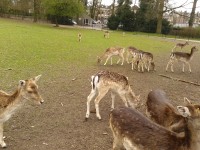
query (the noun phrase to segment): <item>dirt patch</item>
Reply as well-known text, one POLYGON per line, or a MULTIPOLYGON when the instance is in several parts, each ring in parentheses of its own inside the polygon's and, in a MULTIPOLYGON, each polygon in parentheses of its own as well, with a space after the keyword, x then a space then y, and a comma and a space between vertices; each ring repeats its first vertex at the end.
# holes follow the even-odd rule
MULTIPOLYGON (((83 69, 79 69, 73 66, 65 69, 61 68, 56 68, 59 73, 57 76, 49 75, 53 79, 45 80, 41 79, 39 86, 42 95, 46 102, 40 107, 30 103, 26 103, 24 107, 19 110, 5 125, 5 129, 4 134, 6 137, 5 141, 8 146, 8 150, 56 150, 54 149, 63 150, 112 150, 112 134, 108 122, 111 103, 111 98, 109 92, 100 103, 100 113, 102 117, 101 122, 96 118, 95 114, 91 114, 87 122, 84 122, 86 110, 86 99, 91 89, 90 81, 90 76, 101 70, 108 70, 118 72, 127 76, 134 92, 141 95, 141 100, 144 104, 150 90, 159 88, 164 90, 175 105, 179 105, 183 103, 183 98, 187 97, 193 101, 198 102, 200 90, 200 87, 172 80, 158 76, 158 74, 163 74, 190 81, 196 82, 200 82, 200 64, 198 60, 200 55, 198 52, 191 62, 192 71, 191 75, 187 70, 187 66, 185 74, 181 72, 181 64, 176 64, 174 69, 176 73, 165 72, 165 68, 169 57, 169 53, 164 53, 160 54, 158 52, 155 56, 156 72, 140 73, 136 71, 132 71, 130 64, 126 64, 123 66, 117 65, 109 66, 97 65, 83 69)), ((124 105, 118 96, 117 98, 115 106, 119 106, 124 105)), ((142 106, 139 111, 144 112, 146 106, 142 106)), ((93 100, 91 103, 91 109, 95 108, 93 100)))

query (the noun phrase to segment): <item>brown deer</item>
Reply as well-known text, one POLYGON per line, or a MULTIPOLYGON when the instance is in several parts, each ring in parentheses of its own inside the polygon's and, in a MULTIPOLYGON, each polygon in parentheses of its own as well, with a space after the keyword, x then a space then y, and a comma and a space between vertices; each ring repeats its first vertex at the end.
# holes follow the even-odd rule
POLYGON ((183 62, 183 66, 182 71, 183 73, 184 71, 185 64, 188 64, 189 68, 189 72, 191 73, 191 69, 190 62, 192 60, 194 53, 194 52, 198 51, 198 50, 195 46, 191 48, 191 52, 190 53, 180 52, 173 52, 171 53, 169 62, 168 62, 166 67, 166 71, 168 70, 168 66, 171 65, 171 72, 174 72, 173 67, 173 65, 175 61, 179 61, 183 62))
POLYGON ((16 90, 13 94, 7 94, 6 92, 2 91, 0 91, 0 110, 1 108, 0 117, 0 143, 2 147, 6 147, 6 143, 4 142, 3 135, 3 123, 5 122, 15 113, 16 109, 20 107, 24 102, 28 100, 32 100, 39 104, 39 105, 43 103, 44 101, 40 95, 38 91, 38 86, 36 83, 39 79, 42 76, 40 75, 33 78, 32 78, 28 80, 21 80, 20 79, 19 84, 16 90))
POLYGON ((101 119, 101 117, 99 113, 99 103, 109 90, 111 91, 111 94, 112 104, 111 108, 114 109, 115 93, 117 93, 123 101, 125 104, 125 106, 129 106, 130 104, 133 108, 134 107, 138 105, 136 103, 139 102, 139 96, 136 96, 129 85, 127 77, 117 73, 108 71, 101 71, 91 77, 92 81, 91 82, 92 88, 90 93, 88 97, 87 98, 87 104, 86 121, 89 117, 90 111, 90 103, 93 98, 95 98, 95 103, 96 115, 98 119, 101 119), (136 104, 134 104, 130 101, 135 100, 135 103, 136 104), (95 97, 96 95, 96 99, 95 97))
POLYGON ((123 148, 127 150, 199 150, 200 146, 200 105, 194 105, 189 106, 190 107, 177 106, 177 110, 186 118, 187 124, 187 129, 184 136, 183 136, 164 127, 157 124, 146 117, 141 113, 135 109, 127 107, 122 107, 114 109, 111 113, 109 122, 113 135, 114 139, 113 144, 113 150, 123 148))
POLYGON ((104 33, 104 38, 109 38, 109 31, 106 30, 104 33))
POLYGON ((78 33, 78 41, 81 42, 82 36, 82 34, 80 33, 78 33))
POLYGON ((176 47, 180 47, 181 49, 187 45, 188 45, 190 44, 186 41, 185 43, 178 43, 177 42, 176 47))
POLYGON ((152 69, 155 70, 155 65, 153 61, 153 54, 149 52, 146 52, 142 51, 139 55, 138 72, 139 70, 140 72, 140 68, 142 68, 142 72, 144 72, 144 65, 145 67, 149 73, 151 65, 152 67, 152 69))
POLYGON ((119 60, 123 61, 121 63, 122 66, 124 62, 124 55, 123 55, 125 50, 124 48, 118 47, 111 47, 107 49, 106 50, 102 56, 100 57, 98 57, 98 59, 97 63, 101 63, 101 62, 105 57, 106 59, 106 60, 104 64, 105 66, 110 58, 111 60, 111 66, 112 64, 112 58, 113 56, 117 56, 120 57, 117 62, 117 64, 121 61, 119 60))
MULTIPOLYGON (((171 104, 171 101, 167 98, 166 93, 162 90, 158 89, 152 91, 148 94, 147 103, 146 101, 147 109, 147 114, 152 120, 161 125, 168 128, 169 129, 176 132, 183 132, 186 126, 186 121, 185 117, 184 117, 177 112, 175 107, 171 104)), ((186 98, 184 98, 185 104, 187 101, 186 108, 188 105, 192 105, 190 101, 186 98)))
POLYGON ((138 49, 132 46, 130 46, 126 48, 126 62, 129 63, 131 63, 129 61, 130 57, 134 57, 136 55, 134 54, 140 52, 138 49))

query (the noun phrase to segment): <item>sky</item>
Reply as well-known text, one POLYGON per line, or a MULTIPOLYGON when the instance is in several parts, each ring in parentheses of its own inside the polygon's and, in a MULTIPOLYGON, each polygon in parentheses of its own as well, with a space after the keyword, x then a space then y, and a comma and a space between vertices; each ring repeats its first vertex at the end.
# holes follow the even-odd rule
MULTIPOLYGON (((182 8, 177 9, 179 10, 191 12, 193 3, 191 3, 195 0, 169 0, 169 3, 173 5, 171 6, 179 6, 185 2, 186 2, 185 6, 182 8)), ((114 1, 112 0, 102 0, 102 4, 109 5, 114 1)), ((197 5, 196 12, 200 12, 200 1, 197 1, 197 5)), ((138 0, 137 0, 133 0, 133 5, 135 2, 136 1, 136 4, 138 4, 138 0)), ((90 1, 92 0, 88 0, 90 1)))

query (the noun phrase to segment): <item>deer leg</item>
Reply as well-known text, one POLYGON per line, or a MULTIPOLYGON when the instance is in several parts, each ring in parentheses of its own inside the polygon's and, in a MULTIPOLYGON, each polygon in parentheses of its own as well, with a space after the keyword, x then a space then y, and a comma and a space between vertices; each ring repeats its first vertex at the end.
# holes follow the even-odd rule
POLYGON ((183 62, 183 65, 182 72, 184 72, 185 64, 185 62, 183 62))
POLYGON ((6 143, 4 142, 3 135, 3 123, 0 123, 0 144, 4 149, 6 147, 6 143))
POLYGON ((116 95, 112 92, 111 91, 111 96, 112 102, 111 109, 114 109, 114 103, 116 95))
POLYGON ((105 90, 103 86, 101 90, 99 90, 99 93, 95 100, 95 104, 96 114, 97 117, 100 121, 101 117, 99 111, 99 103, 100 101, 105 95, 108 91, 107 89, 105 90))
POLYGON ((173 67, 173 62, 171 62, 171 72, 174 72, 173 67))
POLYGON ((121 66, 122 64, 123 66, 124 61, 124 57, 122 53, 120 56, 122 60, 121 66))
POLYGON ((106 65, 108 60, 109 60, 110 56, 108 56, 104 64, 105 65, 106 65))
POLYGON ((171 64, 171 60, 169 60, 169 62, 167 64, 166 68, 166 72, 167 72, 169 64, 171 64))
POLYGON ((86 117, 86 121, 89 117, 90 113, 90 104, 91 100, 95 97, 96 93, 96 90, 92 89, 91 92, 87 98, 87 108, 86 117))
POLYGON ((191 69, 190 63, 188 61, 189 70, 190 74, 192 72, 191 69))
POLYGON ((126 98, 126 92, 120 90, 119 92, 118 90, 118 93, 120 97, 123 101, 126 107, 128 107, 128 102, 126 98))
POLYGON ((112 56, 110 59, 111 59, 111 66, 113 64, 112 60, 112 56))
POLYGON ((117 62, 117 64, 120 62, 121 58, 119 58, 117 62))

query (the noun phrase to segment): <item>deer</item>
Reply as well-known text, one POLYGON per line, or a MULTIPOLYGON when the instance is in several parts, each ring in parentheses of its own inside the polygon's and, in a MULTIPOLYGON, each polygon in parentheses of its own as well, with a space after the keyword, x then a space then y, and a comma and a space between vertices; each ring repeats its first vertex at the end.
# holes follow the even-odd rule
POLYGON ((129 61, 130 57, 134 57, 136 53, 140 52, 138 49, 132 46, 130 46, 126 48, 126 62, 129 63, 131 63, 129 61))
MULTIPOLYGON (((149 91, 148 97, 146 103, 147 108, 146 112, 147 116, 153 120, 155 122, 175 132, 179 132, 177 133, 184 132, 186 125, 186 121, 185 117, 184 117, 176 111, 176 108, 171 104, 171 100, 168 99, 165 92, 163 90, 157 89, 150 92, 149 91)), ((188 98, 184 97, 184 101, 186 105, 186 107, 193 104, 191 102, 188 98)))
POLYGON ((185 47, 186 45, 190 45, 189 44, 187 41, 184 43, 177 43, 175 47, 180 47, 181 49, 185 47))
POLYGON ((109 31, 106 30, 104 33, 104 38, 109 38, 109 31))
POLYGON ((171 65, 171 72, 174 72, 173 67, 173 65, 175 61, 179 61, 183 63, 182 72, 184 72, 185 64, 187 64, 189 68, 189 72, 191 73, 192 72, 191 69, 190 62, 192 59, 194 55, 194 51, 195 52, 199 50, 195 47, 197 46, 195 46, 191 48, 191 52, 190 53, 180 52, 173 52, 171 53, 169 62, 167 63, 166 70, 167 73, 169 65, 171 65))
POLYGON ((96 116, 100 121, 101 119, 101 117, 99 111, 99 103, 109 90, 111 91, 111 96, 112 102, 111 109, 114 109, 114 103, 116 95, 116 93, 118 94, 123 101, 126 107, 130 106, 135 107, 138 105, 140 97, 140 95, 136 96, 134 92, 132 90, 128 82, 128 78, 123 75, 120 74, 115 72, 105 71, 101 71, 95 74, 96 75, 91 76, 91 82, 92 88, 90 93, 87 98, 87 110, 85 120, 87 121, 88 117, 89 119, 90 111, 90 104, 91 100, 95 98, 94 103, 95 101, 96 116), (132 102, 133 99, 135 103, 132 102))
POLYGON ((109 120, 109 124, 114 138, 113 143, 113 150, 125 148, 127 150, 199 150, 200 146, 200 105, 192 105, 187 107, 181 106, 177 106, 177 110, 186 120, 186 125, 187 129, 184 136, 170 130, 154 122, 137 110, 133 108, 129 107, 119 107, 112 110, 110 114, 109 120))
POLYGON ((139 55, 139 57, 138 55, 139 59, 138 63, 139 61, 138 66, 138 70, 139 72, 141 67, 142 68, 142 72, 144 72, 144 65, 145 67, 149 73, 151 65, 153 69, 155 72, 155 65, 153 61, 153 54, 149 52, 146 52, 142 51, 142 53, 141 51, 139 55))
POLYGON ((78 41, 81 42, 82 36, 82 34, 80 33, 78 33, 78 41))
POLYGON ((110 58, 111 60, 111 65, 113 64, 112 61, 112 57, 114 56, 118 56, 119 58, 117 62, 117 65, 121 60, 121 65, 123 65, 124 61, 124 55, 125 49, 120 47, 111 47, 107 48, 103 55, 100 57, 98 57, 97 63, 101 63, 104 58, 106 58, 106 60, 104 64, 105 66, 110 58))
POLYGON ((32 100, 35 101, 36 104, 41 105, 44 101, 40 95, 38 91, 38 85, 35 83, 40 79, 41 75, 40 75, 33 78, 26 80, 20 80, 17 89, 11 94, 9 94, 3 91, 0 91, 0 110, 1 108, 0 115, 0 144, 3 148, 7 147, 6 143, 4 142, 3 135, 3 126, 4 122, 5 122, 11 118, 11 117, 16 111, 22 105, 28 100, 32 100))

